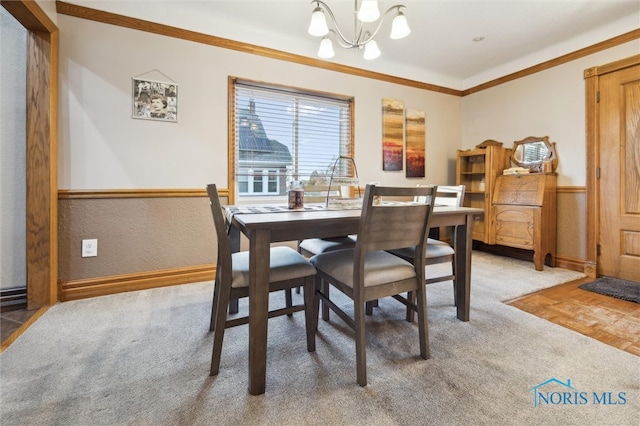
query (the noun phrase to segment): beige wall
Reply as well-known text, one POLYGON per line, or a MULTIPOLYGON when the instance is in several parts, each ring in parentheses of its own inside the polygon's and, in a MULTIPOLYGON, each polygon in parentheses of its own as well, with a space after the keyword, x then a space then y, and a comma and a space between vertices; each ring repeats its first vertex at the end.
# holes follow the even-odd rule
MULTIPOLYGON (((558 143, 560 186, 584 186, 584 94, 583 69, 637 53, 638 43, 630 43, 544 72, 462 98, 339 73, 60 15, 57 20, 60 29, 59 182, 60 190, 124 190, 204 188, 207 183, 214 182, 221 188, 227 188, 227 78, 232 76, 313 89, 355 97, 355 121, 356 159, 361 182, 376 180, 386 184, 401 185, 429 182, 454 184, 456 149, 472 147, 488 138, 504 141, 505 145, 529 135, 548 135, 558 143), (404 100, 405 107, 425 110, 427 119, 427 178, 406 180, 403 173, 381 171, 381 98, 404 100), (179 83, 179 123, 169 123, 131 119, 131 80, 135 75, 179 83)), ((204 197, 160 199, 143 198, 135 199, 60 199, 60 281, 66 281, 214 262, 209 214, 204 197), (99 238, 98 258, 80 258, 81 238, 99 238), (185 214, 184 220, 171 219, 185 214)), ((584 258, 584 192, 571 190, 559 195, 559 255, 577 259, 584 258)))
POLYGON ((388 184, 422 183, 426 182, 453 183, 454 176, 446 159, 454 158, 461 139, 461 98, 358 77, 181 40, 60 15, 60 58, 59 189, 203 188, 207 182, 216 182, 221 189, 227 187, 227 77, 233 76, 312 89, 355 97, 355 138, 357 167, 362 182, 376 180, 388 184), (403 100, 406 108, 425 110, 427 119, 427 177, 421 180, 407 180, 402 172, 381 172, 381 101, 383 97, 403 100), (155 79, 163 79, 179 83, 179 123, 131 119, 131 78, 142 75, 155 79))
POLYGON ((462 145, 465 149, 472 147, 486 139, 494 139, 503 142, 506 147, 511 147, 513 141, 522 139, 528 136, 549 136, 550 140, 556 142, 559 161, 557 170, 559 186, 582 186, 586 185, 585 86, 583 73, 586 69, 638 54, 640 50, 640 39, 613 48, 519 79, 464 97, 462 101, 463 118, 462 129, 462 145))

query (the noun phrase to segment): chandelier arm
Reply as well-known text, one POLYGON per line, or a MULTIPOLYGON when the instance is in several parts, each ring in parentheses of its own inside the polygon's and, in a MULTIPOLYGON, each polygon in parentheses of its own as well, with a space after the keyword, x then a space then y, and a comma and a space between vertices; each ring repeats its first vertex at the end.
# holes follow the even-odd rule
POLYGON ((386 11, 382 15, 378 22, 378 25, 372 33, 369 32, 365 33, 365 38, 367 33, 371 35, 363 41, 358 40, 358 46, 362 46, 373 40, 379 31, 387 15, 395 9, 399 12, 402 8, 406 8, 406 6, 399 4, 392 6, 386 11))
MULTIPOLYGON (((355 43, 355 44, 345 37, 339 28, 336 20, 335 16, 329 6, 324 2, 320 0, 312 0, 312 2, 323 6, 324 11, 328 14, 330 18, 335 29, 334 34, 338 35, 338 42, 341 46, 346 48, 349 47, 354 47, 359 45, 359 43, 355 43)), ((359 32, 362 33, 362 25, 359 32)))

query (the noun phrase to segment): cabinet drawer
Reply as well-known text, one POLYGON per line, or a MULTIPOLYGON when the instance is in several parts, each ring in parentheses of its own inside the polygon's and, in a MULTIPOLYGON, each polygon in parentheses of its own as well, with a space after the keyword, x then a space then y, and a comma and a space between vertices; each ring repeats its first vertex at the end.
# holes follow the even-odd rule
POLYGON ((543 175, 535 174, 537 175, 518 175, 502 176, 497 178, 495 192, 494 190, 493 204, 523 205, 540 206, 543 200, 545 180, 543 175))
POLYGON ((493 224, 495 243, 503 245, 531 250, 534 245, 534 225, 536 222, 536 216, 540 214, 540 209, 535 207, 501 205, 499 206, 494 206, 494 217, 493 224))

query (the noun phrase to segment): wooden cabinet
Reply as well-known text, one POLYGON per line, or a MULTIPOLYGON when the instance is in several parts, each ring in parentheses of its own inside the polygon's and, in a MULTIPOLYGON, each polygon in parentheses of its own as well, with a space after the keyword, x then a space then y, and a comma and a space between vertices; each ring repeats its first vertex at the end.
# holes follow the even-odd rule
POLYGON ((496 145, 491 145, 483 148, 464 150, 459 150, 457 154, 456 175, 456 185, 465 185, 464 206, 482 208, 485 212, 484 216, 478 216, 474 217, 473 234, 473 239, 485 243, 489 243, 490 221, 492 205, 491 200, 497 176, 502 174, 503 169, 509 167, 509 160, 510 150, 496 145))
POLYGON ((556 250, 556 174, 531 173, 520 175, 505 175, 497 177, 493 194, 490 222, 489 244, 496 244, 534 251, 533 259, 536 270, 542 270, 545 262, 550 266, 555 266, 556 250))

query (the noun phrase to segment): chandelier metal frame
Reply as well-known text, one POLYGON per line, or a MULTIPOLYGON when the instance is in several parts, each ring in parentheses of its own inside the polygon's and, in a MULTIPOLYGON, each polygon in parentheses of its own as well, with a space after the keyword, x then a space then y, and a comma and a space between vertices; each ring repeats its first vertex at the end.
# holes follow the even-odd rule
MULTIPOLYGON (((394 30, 392 30, 392 38, 397 39, 405 37, 410 33, 403 11, 407 7, 402 4, 397 4, 390 7, 382 14, 370 22, 365 22, 359 19, 358 14, 358 0, 354 0, 354 15, 353 38, 349 39, 338 26, 337 20, 331 8, 323 0, 312 0, 311 3, 316 5, 313 13, 321 12, 323 16, 329 16, 333 28, 329 28, 326 24, 326 17, 324 20, 327 30, 323 34, 313 33, 312 28, 314 25, 314 15, 308 32, 314 36, 323 37, 319 54, 320 57, 333 57, 333 49, 330 45, 330 34, 332 33, 336 36, 336 40, 341 47, 348 49, 361 49, 365 46, 365 57, 370 56, 369 60, 380 55, 380 53, 374 39, 379 32, 387 16, 392 12, 396 12, 393 25, 395 30, 396 20, 400 17, 403 22, 401 23, 402 29, 399 35, 394 36, 394 30), (373 31, 365 29, 365 24, 377 21, 377 25, 373 31), (323 56, 320 52, 326 44, 332 55, 328 56, 323 56), (373 56, 366 54, 369 47, 378 52, 373 56), (367 46, 370 42, 373 46, 367 46)), ((374 11, 378 11, 376 2, 374 11)))

